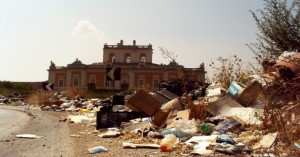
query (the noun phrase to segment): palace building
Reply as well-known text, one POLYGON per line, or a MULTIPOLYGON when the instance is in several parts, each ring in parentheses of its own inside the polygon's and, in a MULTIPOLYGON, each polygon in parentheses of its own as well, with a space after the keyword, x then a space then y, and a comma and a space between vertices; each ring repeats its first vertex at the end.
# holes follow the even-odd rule
POLYGON ((56 66, 51 60, 51 64, 48 70, 49 74, 48 77, 48 81, 54 83, 54 90, 64 90, 70 87, 75 87, 80 89, 93 90, 110 90, 112 89, 121 90, 144 86, 148 88, 156 88, 160 81, 167 80, 181 79, 188 80, 193 80, 204 83, 205 81, 205 71, 203 62, 198 68, 187 68, 174 62, 170 62, 168 65, 160 64, 156 64, 152 62, 153 49, 151 44, 147 45, 136 45, 136 41, 134 39, 132 45, 124 45, 122 40, 116 45, 110 45, 104 44, 103 53, 103 61, 99 63, 87 64, 82 63, 81 61, 77 59, 72 63, 65 66, 56 66), (107 78, 107 68, 118 68, 120 72, 119 75, 120 79, 112 81, 107 78))

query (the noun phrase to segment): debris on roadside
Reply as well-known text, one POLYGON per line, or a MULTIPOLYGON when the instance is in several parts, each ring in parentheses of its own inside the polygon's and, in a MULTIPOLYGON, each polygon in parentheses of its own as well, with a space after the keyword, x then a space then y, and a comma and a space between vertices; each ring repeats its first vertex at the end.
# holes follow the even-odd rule
POLYGON ((17 138, 21 138, 34 139, 38 139, 43 137, 44 136, 39 136, 32 134, 20 134, 16 135, 17 138))
POLYGON ((295 142, 294 145, 296 147, 299 149, 300 149, 300 140, 299 140, 295 142))
POLYGON ((258 143, 254 144, 253 149, 264 148, 270 148, 273 144, 275 141, 278 134, 279 133, 270 133, 268 134, 263 136, 262 138, 258 143))
POLYGON ((108 149, 102 146, 99 146, 95 147, 87 149, 91 154, 99 153, 103 152, 107 152, 108 150, 108 149))
POLYGON ((127 142, 123 142, 123 144, 122 142, 123 148, 152 148, 156 149, 160 147, 158 144, 144 144, 146 143, 140 144, 136 144, 127 142))
POLYGON ((70 137, 74 137, 78 138, 82 136, 77 134, 73 134, 71 135, 70 136, 70 137))
POLYGON ((103 133, 100 133, 98 136, 98 137, 105 138, 117 137, 118 136, 122 133, 121 132, 117 130, 109 130, 103 133))

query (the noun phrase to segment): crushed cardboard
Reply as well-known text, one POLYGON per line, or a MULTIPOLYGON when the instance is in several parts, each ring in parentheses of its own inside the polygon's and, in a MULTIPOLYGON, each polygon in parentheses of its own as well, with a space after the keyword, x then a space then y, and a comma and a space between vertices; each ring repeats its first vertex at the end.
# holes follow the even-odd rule
POLYGON ((152 96, 143 90, 139 90, 135 95, 130 98, 126 104, 126 106, 133 110, 133 111, 142 112, 146 114, 147 116, 151 116, 155 114, 159 109, 161 106, 160 102, 152 96))
POLYGON ((227 114, 225 113, 229 111, 228 110, 234 107, 244 107, 238 103, 238 102, 233 99, 232 98, 230 95, 227 95, 221 98, 216 101, 208 103, 208 108, 207 110, 214 116, 225 114, 227 114))
POLYGON ((179 98, 176 98, 172 100, 165 104, 155 113, 153 117, 153 121, 154 125, 158 126, 159 127, 164 127, 168 116, 169 116, 170 112, 174 111, 178 111, 182 110, 183 107, 179 98))
POLYGON ((261 117, 263 117, 263 109, 250 108, 238 107, 233 107, 235 108, 231 108, 225 112, 222 112, 221 116, 231 117, 229 116, 231 116, 235 118, 238 118, 239 122, 243 123, 241 124, 256 125, 261 125, 262 123, 261 117))
POLYGON ((165 122, 167 118, 170 113, 171 112, 168 112, 164 111, 160 109, 154 114, 153 119, 153 124, 158 127, 164 127, 166 125, 165 122))
POLYGON ((253 146, 253 149, 264 148, 270 148, 272 146, 276 139, 278 134, 278 132, 274 132, 276 133, 268 133, 267 135, 263 136, 261 140, 253 146))

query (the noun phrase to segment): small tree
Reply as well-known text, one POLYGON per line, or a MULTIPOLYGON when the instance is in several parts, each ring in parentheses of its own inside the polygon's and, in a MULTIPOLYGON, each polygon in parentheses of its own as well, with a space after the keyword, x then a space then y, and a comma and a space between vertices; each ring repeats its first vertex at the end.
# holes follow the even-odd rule
POLYGON ((163 57, 163 58, 168 59, 169 59, 170 63, 174 63, 178 64, 176 60, 177 59, 177 55, 173 52, 172 52, 165 48, 161 47, 159 47, 160 50, 163 57))
POLYGON ((275 59, 284 51, 300 51, 300 0, 294 0, 290 3, 286 0, 264 0, 265 4, 265 8, 263 10, 259 9, 255 13, 254 11, 250 11, 255 19, 257 26, 261 34, 257 34, 257 42, 255 43, 248 44, 248 47, 254 52, 256 60, 260 63, 267 60, 275 59))

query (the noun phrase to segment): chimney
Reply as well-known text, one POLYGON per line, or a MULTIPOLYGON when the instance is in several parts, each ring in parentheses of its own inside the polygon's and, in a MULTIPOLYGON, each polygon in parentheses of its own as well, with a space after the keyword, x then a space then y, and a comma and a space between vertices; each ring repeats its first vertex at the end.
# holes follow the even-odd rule
POLYGON ((137 45, 136 44, 136 40, 133 40, 133 46, 137 45))
POLYGON ((120 45, 123 45, 123 40, 120 40, 120 45))

